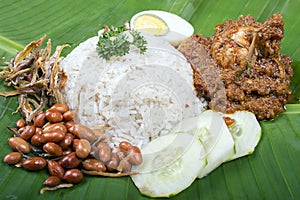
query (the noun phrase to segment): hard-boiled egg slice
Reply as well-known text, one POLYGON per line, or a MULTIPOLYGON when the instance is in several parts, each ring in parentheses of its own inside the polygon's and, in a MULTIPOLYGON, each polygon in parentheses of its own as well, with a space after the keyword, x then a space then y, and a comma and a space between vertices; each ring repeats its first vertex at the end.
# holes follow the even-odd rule
POLYGON ((179 45, 181 41, 187 38, 193 34, 194 30, 193 26, 188 22, 182 18, 177 15, 165 11, 157 10, 146 10, 148 11, 143 11, 136 14, 131 18, 130 23, 130 27, 135 30, 148 33, 156 36, 165 39, 175 46, 179 45))
POLYGON ((133 25, 134 29, 139 30, 145 31, 153 35, 157 36, 161 36, 167 34, 169 30, 169 28, 165 21, 159 17, 155 15, 149 14, 142 14, 135 18, 134 22, 133 20, 133 25))

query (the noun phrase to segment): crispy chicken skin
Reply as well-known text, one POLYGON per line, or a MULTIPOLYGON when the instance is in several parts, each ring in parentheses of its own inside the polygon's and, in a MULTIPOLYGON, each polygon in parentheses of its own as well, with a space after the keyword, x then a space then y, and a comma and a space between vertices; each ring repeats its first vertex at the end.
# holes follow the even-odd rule
POLYGON ((272 119, 285 110, 283 106, 287 103, 288 95, 292 93, 289 88, 293 70, 291 66, 292 61, 290 57, 283 55, 280 51, 281 40, 284 35, 284 24, 281 14, 276 13, 263 23, 256 22, 251 15, 242 16, 237 20, 230 20, 216 26, 214 35, 208 38, 201 35, 194 35, 182 42, 178 48, 186 57, 193 67, 194 86, 197 91, 199 96, 206 98, 209 102, 210 109, 221 111, 227 113, 232 113, 238 110, 247 110, 253 112, 259 120, 265 120, 272 119))

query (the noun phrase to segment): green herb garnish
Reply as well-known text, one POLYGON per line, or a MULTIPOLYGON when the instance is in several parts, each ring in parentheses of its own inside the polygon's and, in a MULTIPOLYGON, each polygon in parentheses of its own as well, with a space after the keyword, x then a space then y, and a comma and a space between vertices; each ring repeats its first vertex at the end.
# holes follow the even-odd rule
POLYGON ((123 26, 115 27, 108 28, 108 26, 104 27, 104 32, 103 34, 99 36, 99 40, 97 44, 97 50, 99 57, 104 58, 102 59, 108 60, 113 56, 123 56, 129 53, 130 48, 130 44, 135 46, 139 49, 141 54, 143 54, 147 49, 146 45, 147 43, 144 37, 138 32, 134 30, 129 30, 124 24, 123 26), (132 41, 129 41, 129 36, 123 33, 126 31, 128 31, 132 37, 132 41))
POLYGON ((133 37, 133 41, 132 44, 138 48, 139 48, 141 53, 143 54, 147 49, 148 48, 146 46, 147 42, 141 34, 140 36, 140 33, 134 30, 131 30, 130 32, 133 37))
POLYGON ((252 67, 250 63, 248 61, 246 64, 246 69, 251 69, 252 67))
POLYGON ((243 71, 239 71, 241 70, 237 71, 236 70, 236 75, 237 77, 241 77, 241 76, 243 73, 243 71))

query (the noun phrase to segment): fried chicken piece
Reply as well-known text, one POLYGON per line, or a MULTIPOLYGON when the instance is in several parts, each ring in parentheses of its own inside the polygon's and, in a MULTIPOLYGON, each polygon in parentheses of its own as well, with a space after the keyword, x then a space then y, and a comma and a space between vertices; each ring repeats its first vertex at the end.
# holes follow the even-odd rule
POLYGON ((238 110, 247 110, 253 112, 259 120, 266 120, 274 118, 285 110, 284 106, 287 102, 288 97, 291 92, 289 88, 293 70, 291 66, 292 61, 290 57, 283 55, 280 51, 281 40, 284 35, 284 24, 281 14, 276 13, 264 23, 256 22, 251 15, 242 16, 237 20, 230 20, 216 26, 214 35, 209 38, 198 35, 194 35, 182 42, 178 48, 186 57, 193 67, 194 86, 197 91, 199 96, 206 98, 209 102, 209 107, 214 110, 220 111, 226 113, 232 113, 238 110))

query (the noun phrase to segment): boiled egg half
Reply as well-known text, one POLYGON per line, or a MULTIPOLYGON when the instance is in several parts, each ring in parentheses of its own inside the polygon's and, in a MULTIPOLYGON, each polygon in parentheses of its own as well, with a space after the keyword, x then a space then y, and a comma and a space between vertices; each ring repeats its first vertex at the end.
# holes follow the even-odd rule
POLYGON ((188 22, 179 16, 175 14, 169 12, 158 10, 148 10, 137 13, 133 16, 130 21, 130 25, 131 29, 132 29, 154 35, 154 36, 163 38, 169 42, 174 46, 179 46, 180 42, 192 35, 194 33, 194 29, 192 25, 188 22))

